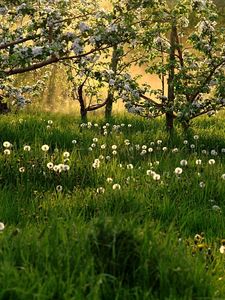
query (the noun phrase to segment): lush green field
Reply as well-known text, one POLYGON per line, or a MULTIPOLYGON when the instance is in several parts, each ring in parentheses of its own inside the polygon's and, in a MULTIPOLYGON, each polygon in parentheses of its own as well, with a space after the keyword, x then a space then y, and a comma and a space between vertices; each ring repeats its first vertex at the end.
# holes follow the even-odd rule
POLYGON ((0 299, 24 300, 29 299, 107 299, 171 299, 225 299, 225 245, 225 194, 225 120, 223 114, 219 117, 203 119, 196 121, 191 132, 184 134, 179 127, 170 140, 161 121, 150 121, 129 117, 118 117, 109 124, 105 124, 104 120, 97 119, 88 124, 80 126, 79 120, 71 116, 38 114, 32 116, 22 115, 1 117, 0 126, 0 226, 0 299))

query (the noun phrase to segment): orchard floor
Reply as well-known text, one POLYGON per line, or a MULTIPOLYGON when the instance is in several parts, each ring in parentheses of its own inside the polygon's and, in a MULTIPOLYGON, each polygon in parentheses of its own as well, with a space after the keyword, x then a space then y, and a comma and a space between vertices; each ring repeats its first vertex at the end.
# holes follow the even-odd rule
POLYGON ((195 121, 190 131, 183 133, 178 124, 171 138, 164 129, 163 120, 146 120, 128 115, 116 115, 110 124, 97 116, 92 118, 88 124, 81 124, 78 118, 71 115, 40 113, 23 114, 2 116, 0 120, 0 293, 0 299, 24 300, 38 299, 110 300, 155 299, 225 299, 225 183, 225 119, 223 114, 210 118, 202 118, 195 121))

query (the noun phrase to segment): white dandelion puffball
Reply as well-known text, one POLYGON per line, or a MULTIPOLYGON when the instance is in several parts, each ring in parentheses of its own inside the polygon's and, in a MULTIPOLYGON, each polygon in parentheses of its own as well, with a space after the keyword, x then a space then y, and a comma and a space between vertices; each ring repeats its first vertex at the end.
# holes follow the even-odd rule
POLYGON ((47 163, 47 168, 49 169, 53 169, 54 165, 52 162, 48 162, 50 163, 47 163))
POLYGON ((211 159, 208 161, 209 165, 214 165, 215 164, 215 160, 213 159, 211 159))
POLYGON ((112 186, 113 190, 120 190, 121 188, 120 184, 116 184, 118 183, 115 184, 112 186))
POLYGON ((25 150, 23 151, 28 151, 28 153, 31 149, 32 148, 28 145, 25 145, 23 149, 25 150))
POLYGON ((2 222, 0 222, 0 231, 3 231, 5 227, 4 223, 2 222))
POLYGON ((63 153, 63 157, 65 158, 69 158, 70 154, 70 153, 66 151, 66 152, 63 153))
POLYGON ((181 166, 187 166, 188 163, 187 160, 181 160, 180 163, 181 166))
POLYGON ((49 146, 46 144, 44 145, 42 145, 41 150, 45 152, 47 152, 49 150, 49 146))
POLYGON ((4 143, 3 141, 3 146, 6 148, 10 148, 12 146, 10 142, 6 141, 4 143))
POLYGON ((8 149, 5 149, 4 152, 5 155, 10 155, 11 153, 12 152, 8 149))
POLYGON ((154 174, 153 176, 153 180, 158 181, 160 180, 161 176, 158 174, 154 174))
POLYGON ((183 168, 177 167, 174 172, 177 176, 178 175, 182 174, 183 170, 181 169, 183 168))
POLYGON ((128 164, 127 167, 127 169, 133 169, 133 164, 128 164))
POLYGON ((109 183, 112 183, 113 181, 113 179, 109 177, 105 180, 109 183))
POLYGON ((100 188, 96 188, 98 189, 96 190, 98 194, 103 194, 105 191, 106 190, 102 187, 98 187, 100 188))
POLYGON ((219 250, 221 254, 224 254, 225 252, 225 246, 223 244, 220 248, 220 250, 219 250))
POLYGON ((61 192, 63 188, 62 187, 61 185, 57 185, 56 187, 56 191, 59 192, 61 192))

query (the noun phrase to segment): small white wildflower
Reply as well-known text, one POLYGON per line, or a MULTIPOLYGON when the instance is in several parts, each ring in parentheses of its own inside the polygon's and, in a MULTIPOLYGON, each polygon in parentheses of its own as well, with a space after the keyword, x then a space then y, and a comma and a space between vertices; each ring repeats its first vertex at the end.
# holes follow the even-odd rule
POLYGON ((162 148, 163 152, 165 152, 169 149, 166 147, 164 147, 162 148))
POLYGON ((63 157, 65 158, 69 158, 70 157, 70 153, 66 151, 66 152, 63 153, 63 157))
POLYGON ((0 231, 3 231, 5 227, 4 223, 2 222, 0 222, 0 231))
POLYGON ((98 142, 98 138, 93 138, 93 142, 96 143, 98 142))
POLYGON ((109 183, 112 183, 113 181, 113 179, 109 177, 105 180, 109 183))
POLYGON ((120 184, 116 183, 117 184, 113 184, 113 187, 112 185, 113 190, 120 190, 121 188, 120 184))
POLYGON ((99 147, 103 150, 107 147, 105 146, 107 145, 103 144, 99 147))
POLYGON ((127 169, 133 169, 133 164, 128 164, 127 167, 127 169))
POLYGON ((221 254, 224 254, 225 252, 225 246, 223 244, 220 248, 220 250, 219 250, 221 254))
POLYGON ((221 211, 221 208, 217 205, 213 205, 212 208, 212 210, 219 212, 221 211))
POLYGON ((62 192, 63 188, 61 185, 57 185, 56 188, 57 193, 58 192, 62 192))
POLYGON ((184 140, 183 143, 185 145, 187 145, 188 144, 188 140, 184 140))
POLYGON ((200 182, 199 184, 200 188, 204 188, 205 187, 205 183, 204 182, 200 182))
POLYGON ((215 164, 215 160, 213 159, 211 159, 208 161, 209 165, 214 165, 215 164))
POLYGON ((158 181, 160 180, 161 176, 158 174, 154 174, 153 176, 153 180, 158 181))
POLYGON ((70 166, 66 164, 64 164, 63 169, 65 172, 69 171, 70 170, 70 166))
POLYGON ((3 141, 3 146, 6 148, 10 148, 12 146, 10 142, 6 141, 4 143, 3 141))
POLYGON ((143 150, 146 150, 147 148, 146 144, 145 146, 144 144, 142 147, 143 150))
POLYGON ((5 149, 4 152, 5 155, 10 155, 11 154, 11 150, 7 149, 5 149))
POLYGON ((25 167, 20 167, 19 170, 20 173, 24 173, 25 171, 25 167))
POLYGON ((54 165, 53 168, 53 169, 55 172, 59 172, 59 166, 58 165, 54 165))
POLYGON ((207 150, 203 149, 202 152, 202 154, 207 154, 207 150))
POLYGON ((225 153, 225 148, 222 148, 221 151, 221 153, 225 153))
POLYGON ((28 151, 28 153, 31 149, 32 148, 28 145, 25 145, 23 149, 25 150, 23 151, 28 151))
POLYGON ((72 144, 75 144, 73 145, 77 144, 77 141, 76 140, 72 140, 72 144))
POLYGON ((105 191, 106 190, 102 187, 98 187, 100 188, 96 188, 98 189, 96 190, 98 194, 103 194, 105 191))
POLYGON ((212 151, 210 152, 212 156, 217 156, 218 155, 217 151, 213 149, 214 150, 210 150, 212 151))
POLYGON ((157 140, 156 144, 157 143, 159 145, 163 144, 162 143, 162 140, 157 140))
POLYGON ((115 150, 113 150, 112 153, 112 155, 115 155, 113 156, 117 155, 117 151, 115 150))
POLYGON ((146 173, 148 176, 152 176, 156 174, 155 172, 151 170, 147 170, 146 173))
POLYGON ((94 144, 93 142, 91 145, 92 148, 95 148, 96 146, 95 142, 94 144))
POLYGON ((109 160, 107 161, 111 160, 111 157, 110 156, 106 156, 106 160, 109 160))
POLYGON ((199 136, 198 135, 194 135, 194 140, 198 140, 199 138, 199 136))
POLYGON ((117 149, 117 145, 112 145, 112 149, 115 150, 117 149))
POLYGON ((177 153, 179 151, 178 148, 174 148, 173 150, 172 148, 172 153, 177 153))
POLYGON ((225 180, 225 172, 223 175, 222 173, 221 179, 225 180))
POLYGON ((128 128, 131 128, 133 126, 130 124, 128 124, 128 128))
POLYGON ((51 125, 53 124, 53 121, 52 120, 48 120, 48 124, 51 125))
POLYGON ((53 169, 54 165, 52 162, 48 162, 50 163, 47 163, 47 168, 49 169, 53 169))
POLYGON ((146 154, 148 152, 146 150, 142 150, 140 154, 141 156, 142 154, 142 156, 146 154))
POLYGON ((188 163, 187 160, 181 160, 180 163, 181 166, 187 166, 188 163))
POLYGON ((176 170, 174 171, 176 175, 178 175, 182 174, 183 171, 182 168, 178 167, 174 169, 176 170))
POLYGON ((153 148, 149 147, 151 148, 148 148, 148 152, 151 153, 153 152, 153 148))
POLYGON ((191 149, 194 149, 195 147, 194 143, 193 145, 192 143, 190 146, 191 149))
POLYGON ((45 152, 47 152, 49 150, 49 146, 46 144, 44 145, 42 145, 41 150, 45 152))
POLYGON ((197 159, 195 163, 197 164, 195 165, 201 165, 202 163, 201 159, 197 159))

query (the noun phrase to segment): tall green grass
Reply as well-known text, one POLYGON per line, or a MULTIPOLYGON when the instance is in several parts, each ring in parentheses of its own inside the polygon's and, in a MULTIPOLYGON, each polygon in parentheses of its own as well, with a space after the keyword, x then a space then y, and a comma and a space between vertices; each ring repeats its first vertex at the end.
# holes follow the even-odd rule
POLYGON ((109 125, 101 118, 93 119, 90 125, 81 125, 79 119, 72 116, 38 113, 31 115, 22 114, 0 117, 0 221, 6 226, 0 233, 0 299, 97 299, 171 299, 208 299, 225 298, 224 281, 224 255, 222 251, 225 224, 224 211, 225 180, 221 177, 225 172, 225 134, 224 130, 225 122, 223 117, 196 120, 191 131, 184 133, 179 126, 171 139, 164 129, 163 120, 152 121, 126 116, 116 116, 109 125), (69 165, 69 170, 60 172, 47 168, 49 161, 55 165, 64 164, 69 165), (5 154, 4 141, 12 143, 9 155, 5 154), (99 168, 93 168, 94 159, 99 159, 100 163, 99 168), (176 175, 174 171, 177 167, 182 168, 182 174, 176 175), (46 153, 40 148, 46 144, 50 147, 46 153), (150 171, 160 175, 160 179, 149 175, 150 171), (30 145, 31 151, 24 151, 24 145, 30 145), (187 160, 187 166, 180 166, 182 160, 187 160), (69 152, 69 159, 65 160, 64 152, 69 152), (215 159, 215 164, 209 165, 209 159, 215 159), (201 165, 196 165, 197 158, 201 160, 201 165), (117 146, 113 156, 113 145, 117 146), (212 156, 212 150, 218 154, 212 156))

